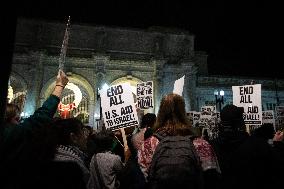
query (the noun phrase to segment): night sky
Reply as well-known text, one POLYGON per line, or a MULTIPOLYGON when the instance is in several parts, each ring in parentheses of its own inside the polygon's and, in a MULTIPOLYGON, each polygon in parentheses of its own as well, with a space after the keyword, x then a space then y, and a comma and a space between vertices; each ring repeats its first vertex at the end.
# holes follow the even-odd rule
POLYGON ((52 12, 62 15, 71 15, 71 23, 83 23, 146 29, 152 26, 160 26, 178 28, 184 29, 195 35, 195 50, 207 51, 208 55, 209 74, 214 75, 233 75, 255 77, 284 78, 282 66, 283 62, 280 47, 280 38, 281 34, 280 29, 283 22, 275 4, 266 2, 254 1, 247 2, 237 1, 234 3, 223 0, 217 1, 205 1, 201 0, 191 1, 169 1, 163 0, 125 1, 106 0, 99 3, 81 3, 79 2, 69 3, 65 9, 66 4, 59 3, 50 5, 42 3, 35 8, 26 5, 23 12, 24 16, 44 18, 64 22, 67 20, 67 16, 31 16, 45 13, 50 6, 52 12))

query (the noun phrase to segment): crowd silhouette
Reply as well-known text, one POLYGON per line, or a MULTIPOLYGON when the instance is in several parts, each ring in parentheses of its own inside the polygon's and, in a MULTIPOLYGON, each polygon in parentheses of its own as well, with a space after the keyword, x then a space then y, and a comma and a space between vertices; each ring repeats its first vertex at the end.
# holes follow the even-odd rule
POLYGON ((68 82, 68 78, 63 71, 58 71, 53 92, 43 104, 34 114, 19 123, 19 109, 11 104, 7 105, 2 127, 0 152, 1 180, 0 184, 1 188, 70 188, 107 189, 130 188, 136 189, 149 188, 219 188, 271 188, 281 185, 281 171, 283 171, 284 146, 283 139, 283 131, 275 132, 273 126, 268 124, 263 125, 250 134, 246 132, 243 117, 243 108, 232 105, 226 105, 220 113, 221 119, 218 131, 218 137, 210 139, 205 131, 198 133, 193 129, 186 115, 184 97, 172 93, 164 96, 161 101, 158 114, 149 113, 142 116, 140 126, 127 136, 128 150, 123 149, 120 138, 121 133, 112 131, 107 129, 97 132, 76 118, 60 119, 54 119, 54 115, 58 106, 63 91, 68 82))

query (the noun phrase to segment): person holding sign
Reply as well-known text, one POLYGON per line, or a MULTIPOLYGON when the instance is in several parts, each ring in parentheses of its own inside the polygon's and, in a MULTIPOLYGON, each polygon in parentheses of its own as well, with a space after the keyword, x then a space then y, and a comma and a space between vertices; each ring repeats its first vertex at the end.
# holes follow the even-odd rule
POLYGON ((255 135, 249 136, 245 129, 245 124, 243 115, 244 111, 244 107, 238 107, 234 105, 226 105, 222 110, 220 114, 221 118, 221 124, 219 130, 219 134, 217 138, 211 141, 216 152, 219 161, 222 174, 222 180, 220 188, 224 188, 238 189, 246 186, 246 188, 274 188, 272 184, 275 184, 276 173, 274 169, 278 166, 275 163, 275 157, 271 146, 268 144, 267 139, 254 136, 255 135))

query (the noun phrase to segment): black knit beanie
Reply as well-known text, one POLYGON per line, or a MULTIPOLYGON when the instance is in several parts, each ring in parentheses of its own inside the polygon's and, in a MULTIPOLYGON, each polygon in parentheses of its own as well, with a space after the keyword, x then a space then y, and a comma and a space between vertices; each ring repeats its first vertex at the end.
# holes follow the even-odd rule
POLYGON ((220 115, 221 121, 221 125, 226 129, 237 130, 241 130, 245 129, 244 119, 243 118, 244 108, 242 107, 238 107, 234 105, 227 105, 221 110, 220 115))

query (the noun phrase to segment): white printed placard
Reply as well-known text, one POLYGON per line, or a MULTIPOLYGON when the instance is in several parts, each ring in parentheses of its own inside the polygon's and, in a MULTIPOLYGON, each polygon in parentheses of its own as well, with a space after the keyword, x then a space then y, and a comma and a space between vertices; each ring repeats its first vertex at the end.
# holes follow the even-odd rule
POLYGON ((244 109, 244 118, 245 124, 254 125, 261 125, 262 123, 262 114, 261 93, 261 84, 258 84, 254 85, 234 86, 232 86, 233 94, 233 104, 236 106, 245 108, 244 109))
POLYGON ((266 111, 262 111, 262 122, 263 124, 268 123, 273 124, 273 125, 275 129, 275 124, 274 111, 272 110, 268 110, 266 111))
POLYGON ((116 85, 112 86, 105 90, 101 90, 100 93, 101 97, 102 113, 105 125, 107 129, 115 130, 117 129, 138 125, 139 123, 137 113, 134 102, 133 93, 132 95, 131 87, 129 83, 122 83, 124 84, 116 85))
POLYGON ((213 115, 211 114, 216 113, 216 106, 202 106, 201 108, 201 112, 208 113, 208 115, 213 115))
POLYGON ((187 116, 191 125, 193 125, 193 117, 194 111, 190 111, 186 113, 187 116))
POLYGON ((263 111, 262 113, 262 117, 263 123, 270 123, 274 124, 275 121, 274 116, 274 111, 272 110, 266 110, 268 111, 263 111))
POLYGON ((284 106, 277 106, 275 107, 276 117, 284 117, 284 106))
POLYGON ((193 115, 193 126, 195 127, 199 126, 199 124, 201 112, 194 112, 193 115))
POLYGON ((146 109, 153 108, 153 81, 149 81, 145 82, 139 83, 137 85, 137 107, 141 109, 146 109))
POLYGON ((191 111, 190 110, 187 114, 189 120, 193 127, 195 127, 199 126, 199 124, 200 116, 201 112, 191 111))
POLYGON ((276 126, 276 130, 283 130, 284 126, 283 128, 284 124, 284 106, 276 106, 275 108, 275 112, 276 116, 275 114, 276 126))
POLYGON ((185 76, 184 76, 179 79, 175 81, 174 86, 173 92, 174 94, 178 94, 178 95, 182 96, 184 84, 184 80, 185 76))

